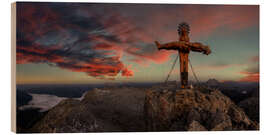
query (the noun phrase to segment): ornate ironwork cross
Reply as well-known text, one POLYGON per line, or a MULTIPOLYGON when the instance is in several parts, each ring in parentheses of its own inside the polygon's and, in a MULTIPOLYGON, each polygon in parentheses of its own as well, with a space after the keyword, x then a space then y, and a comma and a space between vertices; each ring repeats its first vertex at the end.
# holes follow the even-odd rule
POLYGON ((158 49, 174 50, 178 50, 180 61, 180 68, 181 84, 181 88, 187 88, 188 84, 188 58, 190 51, 201 52, 204 54, 208 55, 212 52, 211 51, 209 47, 198 42, 190 42, 189 36, 190 28, 188 24, 184 22, 182 23, 180 23, 178 27, 179 41, 171 42, 163 44, 161 44, 157 41, 155 41, 155 43, 158 49))

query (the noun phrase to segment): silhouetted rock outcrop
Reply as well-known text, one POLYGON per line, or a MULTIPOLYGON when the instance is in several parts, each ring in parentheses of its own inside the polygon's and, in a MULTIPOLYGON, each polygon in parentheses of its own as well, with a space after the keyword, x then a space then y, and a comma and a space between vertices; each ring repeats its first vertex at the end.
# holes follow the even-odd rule
POLYGON ((221 84, 220 83, 218 80, 214 79, 208 79, 210 80, 206 81, 206 83, 208 86, 215 87, 221 84))
POLYGON ((149 131, 187 131, 220 130, 258 130, 258 125, 247 117, 248 116, 227 97, 223 95, 220 91, 216 90, 203 89, 201 90, 194 90, 186 89, 184 90, 179 90, 175 92, 166 90, 157 91, 153 90, 148 90, 146 93, 145 103, 144 107, 145 109, 146 129, 149 131))

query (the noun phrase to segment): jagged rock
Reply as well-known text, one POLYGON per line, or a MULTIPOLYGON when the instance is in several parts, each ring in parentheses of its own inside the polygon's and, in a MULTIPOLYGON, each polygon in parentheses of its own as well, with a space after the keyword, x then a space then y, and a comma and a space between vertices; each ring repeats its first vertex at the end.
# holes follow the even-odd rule
POLYGON ((199 130, 197 129, 205 130, 203 129, 210 130, 258 130, 258 125, 247 117, 243 111, 238 107, 227 97, 223 95, 220 91, 216 90, 207 89, 197 90, 183 89, 185 90, 179 90, 175 92, 167 91, 168 92, 153 90, 146 90, 145 105, 144 104, 145 111, 146 127, 148 131, 168 131, 172 130, 182 131, 199 130), (197 125, 197 128, 193 127, 197 125))
POLYGON ((208 122, 211 126, 210 130, 211 129, 213 131, 219 131, 228 130, 232 130, 232 123, 230 117, 226 114, 222 112, 219 112, 217 113, 211 116, 213 116, 208 122))
POLYGON ((240 108, 244 109, 245 112, 251 120, 253 120, 257 122, 259 122, 259 98, 257 97, 252 97, 248 98, 244 100, 239 102, 238 105, 240 108))
POLYGON ((206 131, 208 130, 197 121, 193 120, 195 121, 192 121, 189 125, 187 130, 190 131, 206 131))

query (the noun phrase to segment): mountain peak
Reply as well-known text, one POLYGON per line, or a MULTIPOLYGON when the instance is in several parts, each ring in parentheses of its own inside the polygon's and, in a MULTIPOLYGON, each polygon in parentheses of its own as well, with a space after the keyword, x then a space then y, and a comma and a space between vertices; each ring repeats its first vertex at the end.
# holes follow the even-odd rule
POLYGON ((220 84, 221 83, 217 80, 213 78, 212 79, 210 78, 207 82, 206 80, 206 84, 209 86, 216 86, 220 84))

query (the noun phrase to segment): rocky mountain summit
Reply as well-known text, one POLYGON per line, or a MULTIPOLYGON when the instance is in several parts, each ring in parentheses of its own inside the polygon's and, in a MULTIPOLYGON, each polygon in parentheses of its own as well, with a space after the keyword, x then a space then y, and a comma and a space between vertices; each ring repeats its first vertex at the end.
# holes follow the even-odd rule
POLYGON ((228 97, 224 96, 221 92, 217 90, 209 89, 203 88, 205 89, 198 90, 194 89, 194 90, 187 89, 174 91, 164 90, 155 91, 151 90, 146 91, 146 96, 144 108, 145 112, 146 126, 148 131, 203 131, 210 130, 214 131, 235 130, 258 130, 258 125, 255 121, 250 120, 243 110, 234 104, 228 97))
POLYGON ((40 132, 44 133, 59 132, 126 132, 130 132, 134 131, 138 132, 145 131, 187 131, 220 130, 256 130, 259 128, 257 123, 249 119, 243 110, 238 107, 227 97, 217 90, 202 89, 202 90, 191 89, 177 90, 176 92, 174 87, 167 87, 155 86, 151 88, 141 88, 125 87, 117 88, 119 87, 96 89, 92 90, 86 93, 83 100, 67 99, 63 100, 57 105, 48 111, 46 115, 31 128, 31 132, 40 132))

